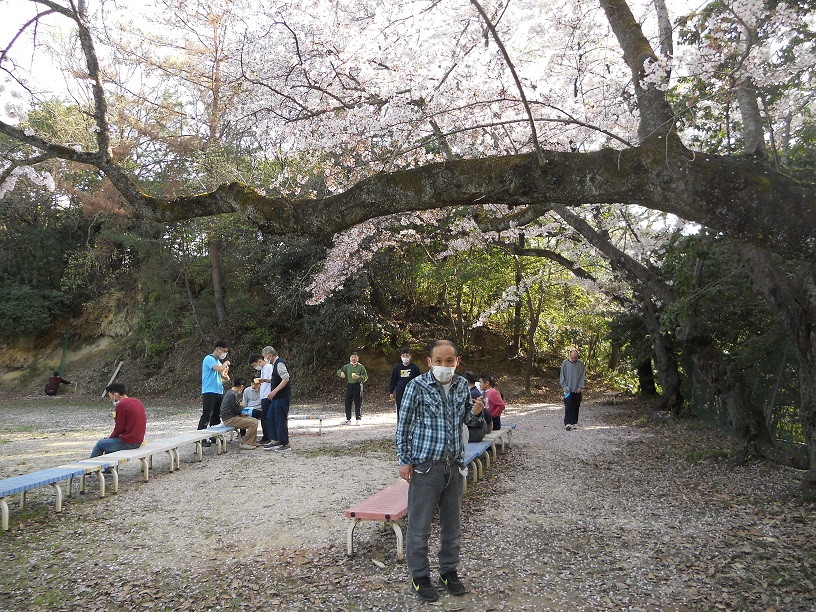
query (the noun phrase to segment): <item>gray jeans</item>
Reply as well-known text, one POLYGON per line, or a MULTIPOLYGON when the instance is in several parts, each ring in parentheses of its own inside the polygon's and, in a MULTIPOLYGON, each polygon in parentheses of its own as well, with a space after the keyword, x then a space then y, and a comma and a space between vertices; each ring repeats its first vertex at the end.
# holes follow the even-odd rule
POLYGON ((436 463, 427 462, 422 464, 415 465, 408 492, 408 521, 406 537, 406 554, 408 567, 412 576, 417 578, 430 575, 430 566, 428 554, 428 541, 433 517, 438 506, 440 522, 439 572, 443 573, 457 570, 460 556, 461 510, 463 491, 463 476, 457 463, 441 461, 436 463))

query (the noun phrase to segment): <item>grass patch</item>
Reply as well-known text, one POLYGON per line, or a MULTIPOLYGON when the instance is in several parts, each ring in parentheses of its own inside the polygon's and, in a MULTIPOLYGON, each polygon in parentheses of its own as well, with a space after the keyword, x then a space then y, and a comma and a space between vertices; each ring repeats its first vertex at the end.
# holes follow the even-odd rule
POLYGON ((703 449, 687 452, 685 458, 688 463, 697 463, 717 459, 724 459, 730 457, 730 452, 722 449, 703 449))

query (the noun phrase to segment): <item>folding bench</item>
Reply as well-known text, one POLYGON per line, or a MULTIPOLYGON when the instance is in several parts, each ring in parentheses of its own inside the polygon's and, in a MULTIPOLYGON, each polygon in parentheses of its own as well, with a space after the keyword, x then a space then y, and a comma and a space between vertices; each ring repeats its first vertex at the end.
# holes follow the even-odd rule
POLYGON ((229 433, 231 442, 236 432, 236 428, 223 425, 216 425, 197 431, 204 432, 210 432, 211 435, 206 437, 215 437, 216 441, 216 453, 221 454, 227 452, 227 445, 226 434, 229 433))
MULTIPOLYGON (((490 468, 490 457, 489 452, 492 448, 495 454, 494 442, 490 441, 480 441, 466 444, 463 462, 472 475, 472 482, 475 484, 484 474, 484 470, 490 468), (484 456, 484 464, 481 462, 484 456), (472 464, 475 469, 470 468, 472 464)), ((467 491, 467 480, 465 477, 463 485, 465 494, 467 491)))
POLYGON ((11 495, 19 493, 21 510, 25 510, 26 495, 28 491, 49 485, 54 489, 56 495, 55 512, 62 512, 62 490, 59 483, 63 481, 82 476, 88 473, 84 466, 65 465, 0 480, 0 526, 4 532, 8 530, 9 514, 8 506, 5 498, 11 495))
POLYGON ((315 415, 299 414, 289 414, 288 419, 291 420, 319 420, 319 435, 322 435, 322 422, 326 416, 322 414, 315 415))
POLYGON ((404 559, 403 536, 401 528, 397 521, 408 514, 408 482, 401 479, 354 505, 346 510, 345 517, 353 519, 353 523, 349 526, 347 534, 347 554, 352 557, 354 553, 353 535, 356 527, 361 520, 372 520, 381 522, 381 530, 390 524, 396 535, 396 550, 397 560, 404 559))

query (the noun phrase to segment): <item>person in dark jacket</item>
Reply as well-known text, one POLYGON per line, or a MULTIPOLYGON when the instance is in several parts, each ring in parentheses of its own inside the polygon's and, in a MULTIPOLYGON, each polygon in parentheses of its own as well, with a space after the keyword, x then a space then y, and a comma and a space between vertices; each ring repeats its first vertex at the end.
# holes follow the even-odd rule
POLYGON ((401 361, 395 365, 392 371, 389 388, 389 399, 395 402, 397 414, 398 415, 402 398, 405 388, 410 381, 421 374, 419 367, 411 361, 411 353, 409 348, 403 347, 401 350, 401 361))
POLYGON ((70 381, 64 379, 60 376, 58 371, 54 371, 52 376, 49 378, 45 387, 45 394, 49 396, 54 396, 59 392, 60 385, 65 384, 71 384, 70 381))

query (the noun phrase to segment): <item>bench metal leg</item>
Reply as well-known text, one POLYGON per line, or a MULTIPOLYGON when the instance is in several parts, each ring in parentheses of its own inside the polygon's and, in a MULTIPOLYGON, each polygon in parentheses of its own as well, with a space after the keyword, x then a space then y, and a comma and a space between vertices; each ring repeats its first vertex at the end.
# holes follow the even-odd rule
POLYGON ((56 497, 55 506, 55 511, 58 513, 62 511, 62 500, 63 496, 61 487, 60 487, 59 483, 51 483, 50 486, 54 489, 56 497))
POLYGON ((349 526, 347 533, 347 556, 353 556, 354 554, 353 535, 356 527, 360 521, 360 519, 355 519, 349 526))
POLYGON ((27 491, 23 491, 22 493, 21 491, 20 502, 20 508, 21 512, 25 510, 26 502, 27 491))
MULTIPOLYGON (((105 481, 103 472, 100 468, 100 470, 96 472, 99 480, 99 492, 100 498, 104 498, 106 493, 105 489, 106 489, 105 481)), ((83 484, 84 482, 84 475, 83 478, 83 484)))
POLYGON ((402 531, 400 525, 396 522, 390 522, 396 536, 396 555, 398 560, 403 560, 405 556, 404 551, 403 540, 403 536, 402 531))
POLYGON ((174 453, 175 449, 169 449, 165 451, 167 454, 169 459, 170 465, 170 473, 174 472, 175 468, 175 455, 174 453))
POLYGON ((497 451, 496 444, 495 440, 491 442, 490 452, 491 452, 493 457, 493 461, 497 461, 497 451))
MULTIPOLYGON (((111 468, 112 482, 112 493, 118 493, 118 486, 119 482, 118 477, 118 465, 116 465, 111 468)), ((100 471, 100 475, 103 479, 104 477, 100 471)))
POLYGON ((152 455, 144 459, 144 457, 140 459, 141 464, 144 478, 145 483, 149 480, 149 460, 152 459, 152 455))
POLYGON ((2 531, 7 531, 9 527, 8 525, 9 521, 9 511, 7 503, 5 498, 0 498, 0 527, 2 527, 2 531))
POLYGON ((199 462, 203 461, 203 446, 202 441, 199 440, 195 442, 195 451, 197 458, 199 462))

